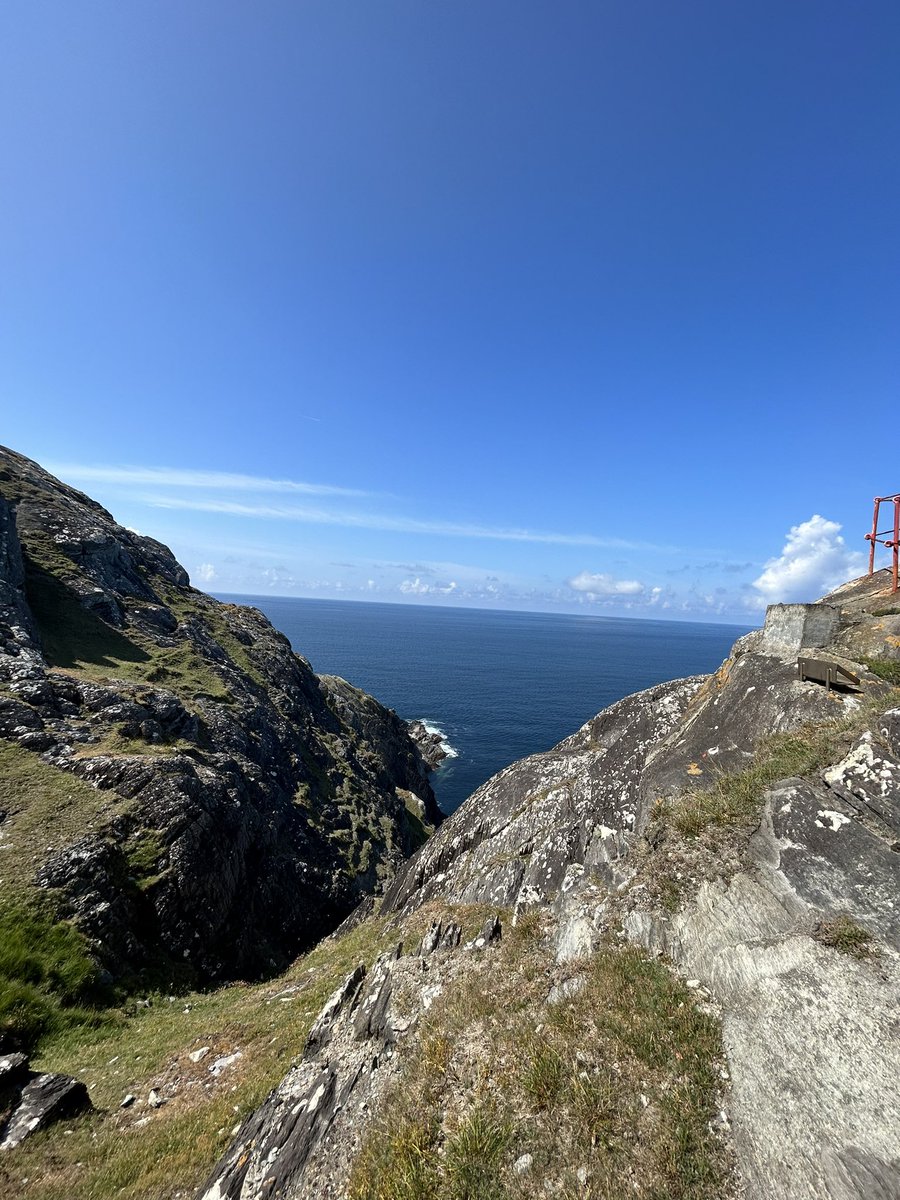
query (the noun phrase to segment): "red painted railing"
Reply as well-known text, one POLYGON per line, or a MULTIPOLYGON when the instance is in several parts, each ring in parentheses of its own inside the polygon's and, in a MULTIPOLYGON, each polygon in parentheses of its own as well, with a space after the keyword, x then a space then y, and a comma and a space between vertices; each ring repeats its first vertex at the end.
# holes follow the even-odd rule
POLYGON ((900 554, 900 493, 890 496, 874 498, 874 509, 872 529, 864 538, 870 542, 869 565, 868 575, 874 574, 874 564, 876 544, 881 544, 892 550, 892 593, 899 591, 898 584, 898 554, 900 554), (879 531, 878 527, 881 504, 893 504, 893 527, 879 531))

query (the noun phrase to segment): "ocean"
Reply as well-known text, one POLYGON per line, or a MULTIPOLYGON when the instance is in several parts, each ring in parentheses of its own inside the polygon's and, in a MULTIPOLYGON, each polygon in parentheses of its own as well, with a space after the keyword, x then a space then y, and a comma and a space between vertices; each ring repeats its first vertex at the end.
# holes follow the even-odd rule
POLYGON ((405 719, 420 719, 440 732, 450 754, 431 779, 440 807, 449 814, 485 780, 512 761, 555 745, 603 708, 626 695, 665 680, 715 670, 747 627, 572 615, 257 596, 221 596, 233 602, 256 605, 290 640, 295 651, 308 659, 317 673, 337 674, 376 697, 405 719))

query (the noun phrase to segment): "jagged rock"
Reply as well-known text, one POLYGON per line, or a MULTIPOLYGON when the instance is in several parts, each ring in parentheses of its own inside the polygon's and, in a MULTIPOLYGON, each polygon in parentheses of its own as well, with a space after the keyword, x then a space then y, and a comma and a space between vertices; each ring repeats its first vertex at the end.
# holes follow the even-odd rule
POLYGON ((483 927, 473 942, 473 948, 478 949, 482 949, 499 940, 502 935, 502 928, 499 916, 495 914, 485 920, 483 927))
POLYGON ((424 958, 433 953, 440 943, 442 935, 442 923, 439 921, 433 921, 429 930, 423 937, 419 952, 420 957, 424 958))
POLYGON ((448 756, 441 734, 428 729, 422 721, 417 720, 407 722, 407 727, 412 738, 418 747, 423 758, 430 770, 435 770, 448 756))
POLYGON ((343 1196, 346 1178, 372 1113, 382 1096, 398 1080, 402 1062, 397 1052, 416 1025, 425 992, 432 997, 440 992, 444 979, 469 958, 451 952, 459 942, 457 925, 451 923, 453 947, 436 946, 431 952, 429 977, 438 980, 422 990, 420 946, 404 957, 401 945, 380 956, 367 975, 361 966, 352 972, 329 998, 314 1023, 301 1062, 295 1066, 255 1113, 248 1117, 198 1195, 203 1200, 259 1200, 276 1194, 296 1199, 343 1196))
POLYGON ((304 1057, 309 1058, 323 1049, 331 1039, 334 1024, 346 1006, 356 998, 362 982, 366 975, 366 966, 360 963, 348 976, 329 998, 309 1032, 304 1051, 304 1057))
POLYGON ((81 1082, 67 1075, 49 1073, 32 1076, 22 1089, 21 1096, 12 1114, 0 1129, 0 1150, 13 1149, 33 1133, 58 1120, 75 1116, 90 1108, 91 1104, 86 1086, 81 1082))
POLYGON ((358 1040, 376 1038, 384 1034, 388 1028, 387 1013, 393 986, 393 965, 402 955, 402 944, 398 944, 395 950, 387 952, 378 959, 370 974, 368 985, 361 994, 361 998, 354 1017, 354 1030, 358 1040))
POLYGON ((27 1056, 20 1051, 0 1056, 0 1086, 7 1086, 27 1070, 27 1056))
POLYGON ((445 928, 442 934, 438 945, 441 950, 450 950, 454 949, 459 945, 461 938, 461 928, 456 922, 449 922, 445 928))
MULTIPOLYGON (((195 590, 167 547, 119 526, 105 509, 21 456, 0 447, 0 735, 21 747, 24 768, 39 753, 48 767, 76 776, 108 802, 91 800, 92 818, 73 842, 48 846, 35 862, 34 881, 58 900, 59 912, 87 934, 110 974, 139 970, 149 957, 189 966, 199 979, 257 975, 279 966, 339 924, 364 894, 378 888, 442 818, 429 784, 427 766, 401 718, 343 680, 317 676, 259 611, 216 601, 195 590), (418 798, 415 818, 403 796, 418 798)), ((14 809, 3 823, 8 862, 16 854, 18 814, 14 809)))
POLYGON ((704 681, 699 678, 661 685, 618 702, 550 752, 516 762, 488 781, 442 825, 441 834, 425 845, 399 873, 385 894, 383 911, 407 912, 434 898, 461 903, 484 903, 500 906, 546 901, 557 895, 571 862, 582 862, 588 870, 615 882, 625 850, 625 834, 643 821, 643 784, 647 753, 673 729, 704 681))

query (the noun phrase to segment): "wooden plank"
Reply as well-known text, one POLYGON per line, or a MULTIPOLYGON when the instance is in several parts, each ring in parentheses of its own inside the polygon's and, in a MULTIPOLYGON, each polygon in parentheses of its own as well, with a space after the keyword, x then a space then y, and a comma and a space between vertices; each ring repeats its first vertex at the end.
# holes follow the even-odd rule
POLYGON ((843 684, 845 681, 858 686, 861 681, 856 675, 839 664, 825 660, 801 657, 798 661, 798 673, 801 681, 809 680, 824 683, 828 689, 835 684, 843 684))

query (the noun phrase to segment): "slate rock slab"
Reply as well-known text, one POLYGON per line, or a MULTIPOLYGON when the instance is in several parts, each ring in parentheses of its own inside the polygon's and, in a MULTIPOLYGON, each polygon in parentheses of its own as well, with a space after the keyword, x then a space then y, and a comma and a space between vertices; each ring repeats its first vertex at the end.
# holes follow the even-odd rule
POLYGON ((21 1097, 13 1113, 0 1130, 0 1150, 8 1150, 16 1147, 30 1135, 58 1120, 78 1115, 92 1107, 85 1083, 67 1075, 47 1073, 33 1076, 22 1090, 21 1097))

